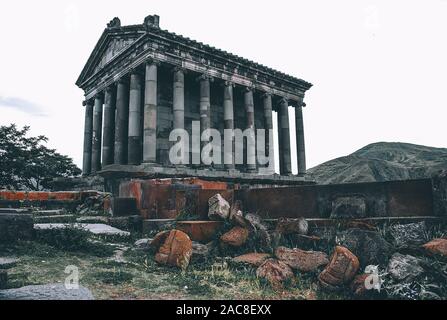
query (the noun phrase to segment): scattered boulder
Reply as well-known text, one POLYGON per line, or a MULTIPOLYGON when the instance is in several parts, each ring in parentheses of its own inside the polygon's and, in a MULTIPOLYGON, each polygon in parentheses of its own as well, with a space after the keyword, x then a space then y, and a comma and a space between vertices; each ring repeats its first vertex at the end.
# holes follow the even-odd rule
POLYGON ((318 278, 320 283, 324 288, 331 289, 336 289, 345 284, 349 283, 353 279, 359 268, 359 262, 357 257, 350 251, 346 248, 341 246, 336 246, 333 254, 329 263, 326 267, 320 274, 318 278))
POLYGON ((377 232, 354 228, 343 231, 337 234, 337 244, 347 248, 354 254, 357 256, 362 267, 369 265, 377 265, 386 266, 391 252, 392 246, 377 232))
POLYGON ((267 253, 246 253, 248 254, 241 255, 233 258, 232 260, 234 263, 238 263, 252 265, 258 267, 262 264, 269 258, 271 257, 271 255, 267 253))
POLYGON ((417 246, 423 244, 425 241, 425 235, 427 232, 426 223, 423 221, 417 223, 399 224, 394 225, 390 227, 390 233, 393 238, 396 245, 399 246, 417 246))
POLYGON ((47 285, 32 285, 14 289, 0 290, 0 300, 95 300, 90 290, 82 286, 77 289, 68 289, 62 284, 51 284, 47 285))
POLYGON ((315 251, 305 251, 297 248, 291 249, 284 247, 278 247, 275 251, 275 255, 280 261, 284 262, 288 265, 293 269, 303 272, 309 272, 317 270, 319 267, 327 265, 329 262, 327 254, 323 252, 315 251))
POLYGON ((447 257, 447 239, 439 238, 438 239, 434 239, 431 241, 427 243, 422 246, 428 253, 436 255, 447 257))
POLYGON ((244 218, 247 222, 250 229, 255 237, 256 242, 258 245, 259 249, 263 249, 265 251, 272 251, 272 238, 268 231, 268 227, 263 221, 259 215, 251 213, 247 213, 244 218))
POLYGON ((249 235, 249 231, 245 228, 237 226, 232 228, 232 229, 225 233, 220 237, 221 242, 234 247, 239 247, 243 245, 247 240, 249 235))
POLYGON ((343 197, 339 197, 332 201, 332 210, 329 218, 362 218, 366 216, 366 206, 365 199, 360 196, 345 196, 343 197))
POLYGON ((240 200, 236 200, 232 206, 231 205, 229 220, 235 225, 237 225, 243 227, 247 227, 247 222, 244 217, 242 210, 242 203, 240 200))
POLYGON ((307 220, 303 218, 294 219, 288 218, 280 218, 277 222, 276 229, 275 231, 280 233, 284 235, 290 234, 294 234, 307 235, 308 233, 308 228, 309 228, 307 220))
POLYGON ((134 244, 134 248, 138 250, 141 250, 146 251, 150 250, 150 244, 152 240, 153 239, 147 238, 137 240, 134 244))
POLYGON ((158 263, 178 267, 185 270, 189 264, 192 253, 192 242, 186 233, 175 229, 164 233, 157 238, 157 235, 151 243, 151 247, 156 239, 160 245, 156 254, 155 255, 155 259, 158 263))
POLYGON ((410 255, 404 255, 399 253, 395 253, 390 259, 387 270, 390 275, 396 280, 400 281, 405 280, 412 280, 422 274, 425 271, 421 265, 421 260, 417 258, 410 255))
POLYGON ((211 220, 227 220, 229 216, 230 210, 230 206, 228 202, 219 194, 216 194, 208 200, 209 207, 208 216, 211 220))
POLYGON ((0 269, 0 290, 2 289, 6 289, 7 287, 7 271, 5 270, 0 269))
POLYGON ((257 277, 266 279, 274 288, 278 288, 283 286, 285 282, 294 278, 293 270, 285 263, 281 261, 274 259, 268 259, 259 266, 256 272, 257 277))

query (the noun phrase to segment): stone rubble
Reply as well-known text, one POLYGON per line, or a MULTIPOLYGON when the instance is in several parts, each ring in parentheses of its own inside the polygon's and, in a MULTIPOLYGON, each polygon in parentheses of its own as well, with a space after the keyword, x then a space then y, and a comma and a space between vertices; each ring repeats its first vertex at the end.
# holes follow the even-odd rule
POLYGON ((264 263, 267 259, 271 257, 271 255, 267 253, 248 253, 233 258, 232 260, 235 264, 236 263, 251 265, 257 267, 264 263))
POLYGON ((154 240, 151 243, 151 247, 157 251, 155 255, 155 261, 161 264, 177 267, 184 270, 188 267, 192 254, 193 250, 192 246, 192 242, 188 236, 188 235, 181 231, 173 229, 173 230, 163 232, 155 236, 154 240))
POLYGON ((210 220, 227 220, 229 217, 230 209, 230 205, 220 194, 216 194, 208 200, 209 207, 208 216, 210 220))
POLYGON ((256 272, 256 277, 266 279, 274 288, 278 288, 283 286, 286 281, 294 279, 294 274, 291 268, 285 263, 281 261, 274 259, 270 258, 263 263, 259 266, 256 272))
POLYGON ((303 272, 309 272, 314 271, 323 266, 326 266, 329 262, 328 256, 325 252, 311 251, 305 251, 297 248, 291 249, 284 247, 278 247, 275 251, 276 258, 290 266, 292 269, 297 270, 303 272))
POLYGON ((220 241, 225 244, 235 247, 239 247, 243 245, 244 245, 247 240, 249 235, 249 231, 245 228, 237 226, 232 228, 232 229, 225 233, 220 237, 220 241))

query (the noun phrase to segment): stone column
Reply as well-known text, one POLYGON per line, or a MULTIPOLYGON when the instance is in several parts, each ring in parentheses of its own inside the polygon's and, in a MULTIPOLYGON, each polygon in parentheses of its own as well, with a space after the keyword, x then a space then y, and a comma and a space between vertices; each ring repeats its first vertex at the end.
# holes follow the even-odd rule
POLYGON ((112 85, 105 90, 104 113, 103 136, 102 159, 102 165, 104 166, 113 164, 114 156, 114 146, 115 124, 115 110, 116 104, 115 93, 115 89, 112 85))
POLYGON ((303 176, 306 172, 306 165, 305 146, 304 131, 303 118, 302 109, 305 105, 303 101, 301 100, 295 108, 296 135, 297 159, 298 175, 303 176))
POLYGON ((135 70, 131 72, 130 83, 129 106, 129 117, 128 140, 128 164, 137 165, 141 164, 142 156, 142 133, 141 129, 142 101, 142 79, 140 74, 135 70))
POLYGON ((278 122, 279 136, 280 170, 280 175, 289 175, 292 173, 291 166, 291 160, 290 137, 289 126, 288 103, 288 99, 282 98, 279 103, 278 122))
POLYGON ((102 127, 103 105, 103 99, 102 94, 98 94, 95 98, 93 113, 93 120, 92 143, 92 168, 91 166, 92 173, 96 173, 96 172, 101 170, 101 154, 102 132, 102 127))
MULTIPOLYGON (((185 110, 184 87, 184 72, 182 68, 175 67, 173 77, 173 118, 174 116, 173 127, 175 129, 184 129, 185 125, 185 110)), ((184 154, 180 155, 183 160, 182 164, 186 164, 187 160, 185 157, 186 153, 183 151, 190 146, 184 145, 182 150, 184 154)))
MULTIPOLYGON (((231 129, 233 132, 234 126, 234 115, 233 94, 233 90, 234 84, 228 81, 226 81, 224 85, 224 100, 223 104, 224 106, 224 129, 231 129)), ((235 159, 234 154, 235 150, 234 141, 234 135, 231 139, 231 152, 225 152, 225 146, 224 149, 224 165, 225 169, 231 170, 235 168, 235 163, 234 165, 235 159)), ((229 142, 224 141, 227 143, 229 142)))
MULTIPOLYGON (((263 103, 264 115, 266 135, 265 136, 265 150, 266 156, 270 157, 268 167, 271 168, 271 172, 273 175, 275 166, 274 163, 274 143, 270 144, 270 135, 269 137, 270 132, 273 133, 273 129, 272 110, 272 97, 270 93, 265 93, 263 96, 263 103)), ((273 143, 273 135, 271 139, 273 143)))
POLYGON ((91 173, 92 145, 92 141, 93 119, 93 105, 91 101, 87 101, 85 104, 85 113, 84 136, 83 159, 83 175, 88 175, 91 173))
MULTIPOLYGON (((201 136, 204 131, 210 128, 211 119, 210 118, 210 77, 204 74, 199 78, 200 82, 200 128, 201 136)), ((201 142, 201 151, 208 142, 209 135, 204 137, 208 137, 205 142, 201 142)))
POLYGON ((126 79, 123 78, 118 81, 117 86, 116 103, 115 126, 115 134, 114 157, 114 164, 127 164, 128 134, 128 127, 129 105, 129 88, 126 79))
POLYGON ((157 109, 157 63, 153 61, 149 61, 146 63, 145 82, 144 113, 144 123, 143 128, 144 132, 143 139, 143 162, 150 163, 156 163, 156 147, 157 109))
POLYGON ((250 130, 249 136, 247 138, 247 159, 246 168, 247 172, 256 172, 256 150, 255 129, 254 110, 253 93, 253 89, 247 87, 244 94, 244 103, 246 115, 246 129, 250 130))

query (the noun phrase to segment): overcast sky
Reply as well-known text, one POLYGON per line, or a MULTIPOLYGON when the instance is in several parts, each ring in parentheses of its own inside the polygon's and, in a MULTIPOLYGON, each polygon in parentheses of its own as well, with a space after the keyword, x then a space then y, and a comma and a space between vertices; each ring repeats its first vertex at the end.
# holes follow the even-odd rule
POLYGON ((305 99, 304 119, 308 168, 330 159, 350 153, 372 142, 385 141, 397 141, 447 148, 446 122, 447 117, 447 0, 421 0, 365 1, 359 0, 319 1, 315 0, 303 1, 232 1, 184 1, 153 1, 46 0, 32 1, 17 0, 0 3, 0 124, 30 125, 33 134, 44 134, 50 138, 49 145, 70 156, 81 167, 82 157, 84 115, 82 106, 83 92, 74 84, 77 78, 106 25, 113 17, 118 16, 123 25, 142 23, 146 15, 159 14, 162 28, 217 47, 314 83, 305 99))

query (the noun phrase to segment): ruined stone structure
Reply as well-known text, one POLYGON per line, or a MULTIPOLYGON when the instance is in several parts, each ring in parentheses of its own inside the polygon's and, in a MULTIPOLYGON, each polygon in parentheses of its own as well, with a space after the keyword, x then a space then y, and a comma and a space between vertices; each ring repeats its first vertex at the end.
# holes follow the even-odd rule
MULTIPOLYGON (((108 24, 87 62, 76 84, 85 91, 85 118, 83 168, 84 175, 99 174, 105 177, 117 177, 192 176, 217 179, 230 179, 249 180, 254 177, 275 183, 304 181, 305 166, 305 148, 302 110, 305 92, 313 85, 307 82, 229 53, 161 29, 158 16, 152 15, 145 18, 144 23, 140 25, 121 26, 120 20, 116 17, 108 24), (224 129, 273 129, 272 118, 274 110, 278 113, 278 123, 280 175, 274 175, 272 169, 260 178, 259 171, 261 165, 254 163, 239 165, 230 160, 231 164, 192 165, 190 160, 186 165, 174 166, 169 159, 169 150, 174 142, 168 140, 172 129, 184 129, 193 137, 192 121, 200 121, 200 131, 214 127, 224 136, 224 129), (292 176, 288 106, 295 107, 297 149, 298 175, 292 176)), ((234 158, 235 152, 244 152, 247 156, 255 154, 256 150, 241 150, 224 154, 222 146, 222 159, 234 158)), ((201 150, 190 146, 190 158, 200 155, 201 150)), ((266 143, 266 154, 273 153, 273 144, 266 143)))

